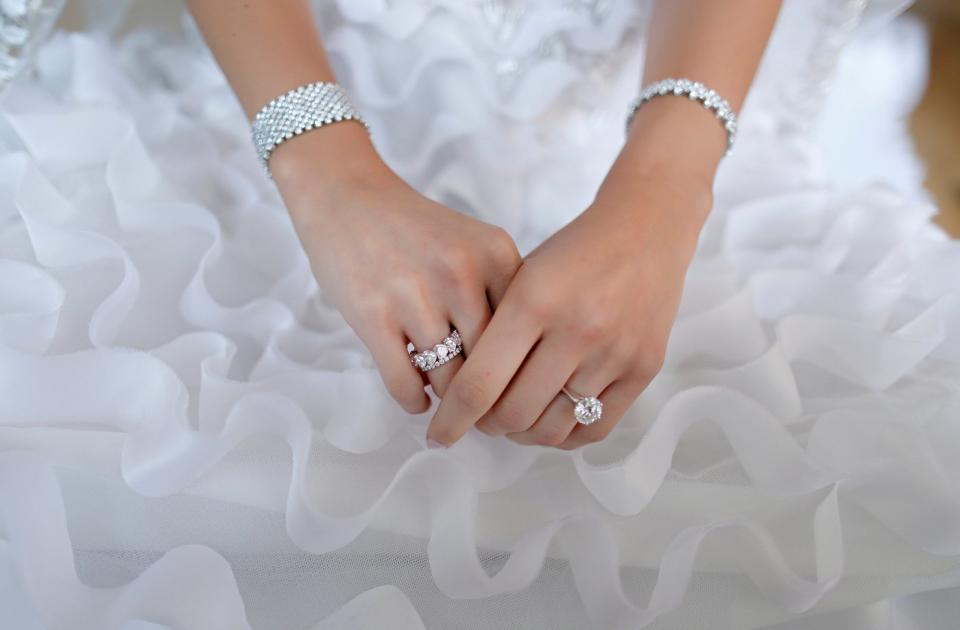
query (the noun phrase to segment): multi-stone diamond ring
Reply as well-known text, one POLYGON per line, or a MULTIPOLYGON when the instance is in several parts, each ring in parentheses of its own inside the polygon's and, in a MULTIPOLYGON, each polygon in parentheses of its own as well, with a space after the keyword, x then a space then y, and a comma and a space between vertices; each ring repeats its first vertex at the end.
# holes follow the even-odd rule
POLYGON ((563 387, 561 391, 575 405, 574 410, 574 416, 579 424, 589 425, 601 419, 602 415, 603 404, 596 396, 581 396, 574 393, 566 387, 563 387))
POLYGON ((462 341, 459 332, 453 328, 450 334, 438 344, 419 352, 408 344, 408 351, 413 365, 423 372, 427 372, 449 361, 456 356, 462 353, 462 341))

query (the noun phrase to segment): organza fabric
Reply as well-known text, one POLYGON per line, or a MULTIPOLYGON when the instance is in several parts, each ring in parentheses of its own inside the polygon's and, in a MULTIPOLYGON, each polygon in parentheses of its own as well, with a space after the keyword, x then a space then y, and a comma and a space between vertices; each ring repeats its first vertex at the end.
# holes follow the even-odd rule
MULTIPOLYGON (((571 452, 522 446, 472 430, 449 451, 427 450, 422 440, 429 416, 406 416, 389 398, 364 347, 318 291, 280 200, 256 161, 243 114, 188 18, 178 34, 139 26, 127 34, 58 32, 40 51, 35 70, 3 95, 0 134, 0 629, 185 629, 660 628, 944 628, 957 612, 950 590, 960 586, 960 247, 929 221, 935 209, 925 198, 878 183, 837 188, 819 151, 817 120, 844 45, 872 20, 883 20, 900 6, 788 0, 742 119, 737 145, 717 176, 716 203, 688 277, 664 369, 606 441, 571 452)), ((390 165, 425 194, 508 229, 526 252, 586 206, 623 140, 623 113, 639 82, 646 7, 625 0, 585 3, 328 0, 315 3, 317 19, 341 79, 372 126, 373 139, 390 165)))

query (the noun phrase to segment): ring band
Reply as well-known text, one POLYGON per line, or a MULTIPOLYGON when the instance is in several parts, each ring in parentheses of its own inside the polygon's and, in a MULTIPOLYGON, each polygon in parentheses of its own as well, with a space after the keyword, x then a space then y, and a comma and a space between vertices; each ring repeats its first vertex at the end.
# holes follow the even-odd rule
POLYGON ((603 403, 595 396, 581 396, 574 393, 566 387, 562 387, 561 391, 574 405, 574 415, 578 423, 588 425, 594 423, 602 418, 603 403))
POLYGON ((449 335, 439 343, 428 349, 419 352, 408 345, 408 351, 412 364, 422 372, 427 372, 441 366, 463 352, 462 340, 458 331, 454 327, 449 335))

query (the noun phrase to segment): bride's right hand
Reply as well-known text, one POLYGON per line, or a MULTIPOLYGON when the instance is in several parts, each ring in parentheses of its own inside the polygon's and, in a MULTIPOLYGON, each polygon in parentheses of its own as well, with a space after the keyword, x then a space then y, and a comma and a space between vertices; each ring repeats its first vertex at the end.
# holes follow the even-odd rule
MULTIPOLYGON (((278 146, 270 160, 271 171, 286 204, 319 286, 370 350, 388 391, 408 413, 421 413, 429 408, 422 375, 411 363, 406 348, 409 339, 420 351, 438 343, 455 327, 460 333, 467 354, 491 318, 491 305, 498 302, 521 262, 515 243, 503 229, 475 220, 422 196, 388 168, 378 156, 360 124, 338 123, 306 134, 278 146)), ((441 397, 464 358, 459 357, 426 373, 435 392, 441 397)))

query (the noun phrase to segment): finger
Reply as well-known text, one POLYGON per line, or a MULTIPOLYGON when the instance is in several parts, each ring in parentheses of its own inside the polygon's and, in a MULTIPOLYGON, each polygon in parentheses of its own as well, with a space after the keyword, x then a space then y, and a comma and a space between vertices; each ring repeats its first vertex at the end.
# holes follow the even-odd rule
MULTIPOLYGON (((439 314, 429 314, 421 312, 417 317, 412 318, 406 326, 406 334, 415 347, 416 353, 429 350, 435 353, 438 361, 450 350, 443 345, 444 339, 451 334, 451 323, 447 317, 439 314)), ((425 372, 426 378, 437 395, 442 397, 452 377, 463 363, 463 356, 457 356, 425 372)))
POLYGON ((463 346, 463 353, 468 356, 473 349, 490 321, 492 312, 486 296, 481 289, 473 294, 461 297, 451 308, 450 319, 454 326, 460 333, 463 346))
POLYGON ((477 428, 487 434, 494 435, 523 432, 535 423, 576 369, 578 358, 564 344, 556 343, 556 336, 542 339, 528 356, 501 396, 493 406, 476 424, 477 428))
POLYGON ((449 364, 430 371, 427 375, 433 375, 432 388, 437 395, 442 398, 445 394, 450 382, 463 362, 465 357, 475 345, 489 321, 491 316, 490 308, 485 295, 480 292, 471 297, 464 297, 452 307, 452 314, 448 317, 453 326, 460 334, 463 355, 450 360, 449 364))
POLYGON ((633 379, 626 379, 613 382, 599 397, 603 404, 603 413, 601 419, 589 425, 577 424, 572 430, 566 440, 556 446, 561 449, 570 450, 592 443, 600 441, 607 437, 645 388, 646 383, 633 379))
POLYGON ((490 279, 487 288, 487 299, 491 309, 495 310, 502 301, 510 284, 512 276, 500 275, 490 279))
POLYGON ((522 263, 522 259, 513 240, 506 231, 501 231, 502 236, 490 242, 491 250, 486 286, 489 303, 492 309, 496 309, 503 299, 509 286, 522 263))
POLYGON ((381 328, 362 332, 361 338, 370 350, 384 384, 391 395, 408 413, 422 413, 430 408, 430 401, 424 389, 424 383, 417 369, 411 363, 406 349, 407 339, 401 330, 389 330, 381 328))
MULTIPOLYGON (((555 388, 554 398, 534 423, 527 430, 506 435, 513 441, 524 444, 538 444, 546 446, 557 446, 565 441, 571 433, 579 424, 574 413, 575 405, 560 389, 565 385, 573 396, 599 396, 619 374, 613 368, 605 369, 595 364, 587 364, 576 369, 570 377, 555 388)), ((604 402, 602 418, 606 418, 607 412, 606 403, 604 402)))
POLYGON ((508 307, 509 296, 492 318, 489 324, 463 365, 458 371, 431 422, 427 431, 427 437, 448 446, 454 443, 482 416, 493 406, 523 362, 531 349, 539 339, 541 328, 526 317, 520 316, 508 307))
POLYGON ((487 282, 487 296, 490 306, 494 311, 498 307, 503 300, 511 283, 517 272, 521 263, 518 258, 516 263, 507 264, 501 263, 495 263, 491 265, 487 282))

